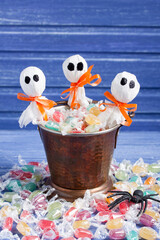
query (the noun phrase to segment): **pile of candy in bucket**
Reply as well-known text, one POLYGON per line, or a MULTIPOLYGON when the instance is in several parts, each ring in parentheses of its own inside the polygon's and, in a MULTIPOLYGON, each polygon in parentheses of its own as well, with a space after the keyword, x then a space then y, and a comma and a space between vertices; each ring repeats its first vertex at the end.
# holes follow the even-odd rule
POLYGON ((61 98, 65 99, 68 98, 68 109, 64 108, 60 110, 56 107, 57 103, 41 95, 45 89, 46 80, 43 72, 38 67, 29 67, 23 70, 20 75, 20 84, 24 92, 25 93, 18 93, 17 98, 24 101, 29 101, 30 104, 20 117, 19 122, 20 127, 26 126, 31 122, 34 124, 41 124, 46 127, 55 131, 59 131, 63 134, 72 133, 88 133, 100 131, 113 127, 119 124, 130 126, 132 121, 127 112, 137 111, 137 104, 129 104, 137 95, 140 89, 140 85, 135 75, 128 72, 123 72, 116 75, 111 85, 111 93, 107 91, 104 94, 106 98, 105 102, 101 101, 96 104, 92 104, 92 99, 86 97, 84 86, 87 84, 94 87, 100 84, 101 78, 99 74, 92 75, 91 72, 93 65, 88 68, 87 63, 84 58, 79 55, 75 55, 66 59, 63 64, 63 72, 68 81, 71 82, 70 88, 64 90, 61 94, 61 98), (69 94, 64 98, 64 94, 69 94))
POLYGON ((64 135, 68 133, 89 133, 96 132, 101 130, 105 130, 106 128, 105 124, 103 124, 98 117, 98 115, 102 113, 101 112, 99 108, 99 103, 95 104, 91 103, 87 108, 83 107, 81 107, 77 109, 72 110, 72 109, 63 108, 59 110, 55 108, 49 113, 49 119, 48 121, 44 123, 44 126, 52 130, 61 132, 64 135))
POLYGON ((88 189, 83 198, 79 198, 72 202, 68 202, 62 199, 58 199, 57 195, 54 196, 54 189, 47 185, 45 185, 46 181, 49 176, 49 170, 46 163, 32 162, 27 164, 24 160, 20 159, 20 166, 16 165, 6 174, 1 177, 0 220, 0 226, 1 230, 0 235, 0 240, 16 240, 20 239, 27 240, 53 240, 58 239, 69 240, 80 239, 78 240, 101 239, 121 239, 134 240, 142 238, 148 240, 153 240, 160 239, 160 162, 150 165, 144 163, 143 159, 139 159, 133 166, 130 161, 124 160, 119 164, 115 161, 112 162, 110 174, 113 180, 115 189, 107 194, 95 194, 91 195, 88 189), (137 204, 127 196, 134 195, 135 189, 142 193, 143 201, 137 204), (53 198, 47 198, 52 194, 53 198), (116 193, 121 189, 119 195, 116 193), (143 214, 143 211, 146 205, 146 209, 143 214), (122 196, 123 200, 119 200, 122 196))

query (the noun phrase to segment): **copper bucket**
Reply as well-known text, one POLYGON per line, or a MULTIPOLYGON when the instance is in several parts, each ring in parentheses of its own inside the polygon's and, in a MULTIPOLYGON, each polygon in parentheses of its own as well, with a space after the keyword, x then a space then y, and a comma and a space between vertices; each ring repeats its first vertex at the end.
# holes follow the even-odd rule
MULTIPOLYGON (((90 189, 92 193, 98 192, 105 193, 112 188, 112 181, 109 175, 110 164, 113 156, 114 148, 116 147, 116 143, 119 130, 122 125, 118 125, 113 128, 103 131, 94 133, 74 134, 68 134, 64 136, 59 132, 54 131, 47 128, 39 124, 39 130, 42 141, 44 145, 51 176, 50 182, 52 186, 56 189, 56 193, 62 198, 71 201, 79 197, 83 197, 84 194, 87 189, 90 189)), ((56 106, 57 109, 65 107, 66 103, 64 103, 60 106, 56 106)))

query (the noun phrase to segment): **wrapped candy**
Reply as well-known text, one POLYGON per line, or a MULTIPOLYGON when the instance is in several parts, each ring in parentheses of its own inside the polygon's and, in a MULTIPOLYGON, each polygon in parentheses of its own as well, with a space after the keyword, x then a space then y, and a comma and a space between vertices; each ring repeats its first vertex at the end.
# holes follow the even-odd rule
POLYGON ((104 104, 107 106, 105 109, 101 109, 102 113, 98 115, 99 120, 105 124, 105 126, 111 128, 118 124, 122 124, 128 126, 130 126, 132 122, 131 118, 128 115, 128 111, 136 111, 138 105, 134 104, 127 104, 130 102, 136 97, 140 89, 140 85, 136 78, 136 76, 130 73, 126 72, 122 72, 122 73, 117 74, 113 81, 112 80, 111 89, 112 94, 107 91, 103 94, 114 103, 110 103, 108 102, 100 104, 100 106, 104 104))
POLYGON ((18 93, 17 97, 19 100, 30 101, 30 105, 24 110, 19 119, 19 123, 20 127, 27 126, 31 121, 32 123, 33 124, 37 124, 43 121, 43 120, 47 121, 48 119, 46 111, 47 109, 51 109, 56 103, 53 101, 49 100, 41 95, 45 89, 46 83, 46 79, 44 74, 39 68, 35 67, 27 67, 21 72, 20 77, 20 84, 25 94, 22 93, 18 93))
POLYGON ((72 109, 76 107, 78 107, 82 106, 87 107, 92 100, 86 97, 85 92, 84 85, 89 84, 92 86, 97 86, 101 81, 101 77, 97 74, 93 76, 92 76, 90 72, 91 72, 93 66, 88 67, 87 63, 84 58, 79 55, 73 55, 65 60, 62 67, 63 69, 64 74, 67 79, 67 80, 71 82, 71 84, 70 88, 62 92, 62 94, 69 92, 67 96, 65 98, 69 97, 68 104, 72 109), (92 79, 93 81, 94 79, 98 79, 93 83, 91 83, 92 79))
MULTIPOLYGON (((89 190, 86 191, 84 197, 76 199, 73 203, 68 202, 62 199, 57 199, 57 194, 50 199, 51 194, 55 193, 51 186, 44 186, 47 180, 48 173, 45 170, 47 166, 45 162, 40 163, 36 162, 31 162, 27 165, 25 161, 20 159, 21 166, 15 166, 11 169, 9 174, 1 177, 1 195, 0 224, 1 230, 0 235, 0 239, 5 240, 20 240, 20 238, 24 240, 46 240, 57 239, 72 240, 77 239, 82 240, 97 239, 116 239, 137 240, 140 238, 151 240, 160 239, 160 211, 159 207, 160 195, 158 195, 160 186, 156 183, 152 185, 143 184, 151 177, 150 172, 145 172, 146 176, 142 177, 132 172, 133 168, 130 161, 124 160, 119 164, 115 161, 113 162, 114 166, 113 174, 116 174, 118 170, 122 170, 126 168, 128 175, 128 180, 118 180, 116 177, 117 184, 115 190, 106 194, 96 193, 91 194, 89 190), (120 195, 114 196, 110 196, 123 189, 122 182, 125 190, 132 183, 138 183, 138 189, 144 187, 144 192, 137 191, 136 195, 133 193, 134 189, 130 188, 130 193, 135 197, 128 201, 126 195, 128 195, 125 191, 124 196, 122 203, 119 199, 120 195), (43 173, 42 177, 43 181, 36 182, 38 189, 31 193, 29 190, 24 190, 24 187, 34 179, 34 175, 43 173), (147 200, 147 203, 137 204, 133 201, 139 198, 142 193, 145 198, 149 194, 155 194, 156 192, 152 190, 153 186, 159 189, 156 196, 151 195, 151 201, 147 200), (12 188, 12 180, 20 180, 20 189, 13 188, 6 192, 5 190, 8 185, 12 188), (25 173, 32 173, 32 178, 22 178, 22 168, 25 173), (108 204, 113 204, 115 200, 117 204, 111 209, 108 204), (141 212, 139 216, 137 216, 142 207, 142 211, 146 205, 145 213, 141 212), (157 200, 153 202, 153 196, 157 200), (19 178, 16 177, 19 172, 19 178), (18 206, 20 203, 20 212, 18 206), (30 169, 30 166, 35 167, 30 169), (19 235, 14 235, 16 233, 19 235)), ((141 157, 135 164, 135 166, 142 166, 148 168, 148 167, 141 157)), ((156 173, 156 182, 160 177, 160 173, 156 173)))

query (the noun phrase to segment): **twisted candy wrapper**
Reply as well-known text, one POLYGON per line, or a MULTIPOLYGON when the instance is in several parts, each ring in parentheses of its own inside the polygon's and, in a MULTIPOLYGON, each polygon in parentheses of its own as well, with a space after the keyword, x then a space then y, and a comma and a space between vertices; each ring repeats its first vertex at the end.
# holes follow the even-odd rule
POLYGON ((26 95, 22 93, 18 93, 17 96, 18 99, 20 100, 27 101, 31 101, 36 102, 38 108, 43 117, 43 118, 46 122, 48 120, 47 113, 46 115, 45 109, 49 109, 48 110, 52 108, 53 106, 57 105, 54 101, 46 99, 41 99, 40 97, 42 96, 31 97, 26 95))
MULTIPOLYGON (((109 100, 113 102, 114 103, 102 103, 98 106, 100 107, 101 105, 112 106, 117 106, 124 117, 126 121, 123 122, 122 125, 129 126, 131 125, 132 121, 133 120, 129 117, 128 112, 135 112, 137 109, 137 104, 130 104, 124 103, 117 101, 114 97, 110 92, 106 91, 104 94, 109 100)), ((101 108, 100 111, 104 112, 106 110, 106 106, 103 110, 101 108)))

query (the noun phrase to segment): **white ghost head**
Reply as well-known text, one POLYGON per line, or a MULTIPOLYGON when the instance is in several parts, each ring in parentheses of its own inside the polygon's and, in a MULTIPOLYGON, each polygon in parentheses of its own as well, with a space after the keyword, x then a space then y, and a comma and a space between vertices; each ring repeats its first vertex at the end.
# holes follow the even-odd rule
POLYGON ((62 66, 64 74, 68 81, 73 82, 77 82, 82 75, 83 75, 86 71, 87 73, 88 67, 87 63, 84 58, 79 55, 74 55, 68 58, 64 61, 62 66))
POLYGON ((39 68, 30 66, 32 67, 28 67, 23 70, 20 75, 20 84, 24 92, 29 96, 33 97, 37 96, 41 96, 43 92, 45 89, 46 83, 46 79, 44 74, 39 68))
POLYGON ((135 75, 128 72, 122 72, 117 74, 112 82, 111 87, 111 91, 116 100, 121 101, 119 102, 127 103, 132 101, 137 95, 140 89, 140 85, 135 75))

